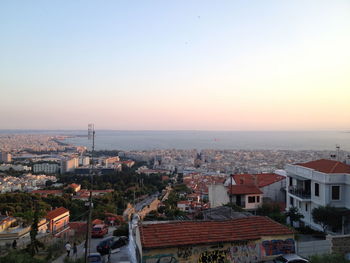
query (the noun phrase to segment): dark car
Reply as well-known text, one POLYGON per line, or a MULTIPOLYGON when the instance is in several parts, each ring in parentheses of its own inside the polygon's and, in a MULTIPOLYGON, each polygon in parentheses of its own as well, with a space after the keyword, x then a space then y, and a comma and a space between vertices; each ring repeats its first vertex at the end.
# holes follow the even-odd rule
POLYGON ((119 237, 113 236, 111 237, 109 237, 100 242, 97 247, 97 251, 102 255, 105 255, 111 253, 112 250, 119 248, 127 244, 128 242, 128 237, 123 236, 119 237))

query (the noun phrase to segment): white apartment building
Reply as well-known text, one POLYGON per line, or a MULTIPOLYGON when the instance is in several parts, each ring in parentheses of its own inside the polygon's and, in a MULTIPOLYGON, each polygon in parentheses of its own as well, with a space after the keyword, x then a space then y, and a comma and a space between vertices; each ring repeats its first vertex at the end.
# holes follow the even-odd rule
POLYGON ((75 169, 78 168, 79 165, 78 158, 74 157, 74 158, 63 160, 61 162, 61 174, 63 174, 67 172, 74 172, 75 169))
POLYGON ((90 157, 86 156, 80 156, 79 159, 79 166, 89 166, 90 164, 90 157))
POLYGON ((37 163, 33 165, 33 171, 34 173, 38 173, 53 174, 58 173, 59 169, 59 165, 55 163, 37 163))
POLYGON ((309 162, 290 165, 286 165, 287 179, 287 208, 294 206, 298 208, 300 213, 304 215, 304 219, 301 219, 304 224, 316 229, 323 230, 320 226, 313 222, 312 217, 312 211, 315 207, 330 205, 330 206, 339 207, 350 209, 350 166, 341 162, 330 160, 323 159, 309 162))

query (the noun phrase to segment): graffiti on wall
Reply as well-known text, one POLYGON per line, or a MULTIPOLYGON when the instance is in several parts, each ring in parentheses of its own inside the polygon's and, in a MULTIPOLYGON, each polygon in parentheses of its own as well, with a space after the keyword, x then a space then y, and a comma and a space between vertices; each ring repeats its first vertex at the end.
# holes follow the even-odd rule
POLYGON ((291 239, 281 240, 271 240, 263 241, 262 244, 263 254, 266 256, 271 256, 275 255, 284 254, 295 253, 295 244, 294 240, 290 238, 291 239))
POLYGON ((142 261, 144 263, 178 263, 178 261, 174 256, 173 254, 157 254, 159 255, 147 256, 143 256, 142 261))
POLYGON ((260 259, 260 248, 258 244, 248 244, 244 245, 236 246, 231 246, 229 249, 229 255, 230 262, 239 263, 254 263, 259 261, 260 259))
POLYGON ((192 255, 192 247, 179 247, 177 253, 178 258, 182 259, 186 259, 186 260, 190 258, 192 255))
POLYGON ((227 262, 226 257, 226 256, 228 252, 227 250, 214 250, 212 251, 206 251, 200 254, 198 259, 198 263, 223 263, 227 262))

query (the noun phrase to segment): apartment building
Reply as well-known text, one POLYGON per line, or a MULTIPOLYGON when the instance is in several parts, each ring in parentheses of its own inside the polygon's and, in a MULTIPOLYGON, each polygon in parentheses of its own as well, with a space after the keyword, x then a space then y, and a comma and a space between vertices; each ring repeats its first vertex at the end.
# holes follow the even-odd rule
POLYGON ((322 228, 312 220, 312 210, 317 207, 331 205, 329 206, 340 207, 350 209, 350 165, 338 161, 321 159, 315 161, 286 165, 287 179, 287 209, 293 206, 297 207, 304 216, 302 223, 316 229, 322 230, 322 228))
POLYGON ((35 163, 33 166, 33 172, 36 173, 54 174, 58 173, 60 168, 58 164, 54 163, 35 163))

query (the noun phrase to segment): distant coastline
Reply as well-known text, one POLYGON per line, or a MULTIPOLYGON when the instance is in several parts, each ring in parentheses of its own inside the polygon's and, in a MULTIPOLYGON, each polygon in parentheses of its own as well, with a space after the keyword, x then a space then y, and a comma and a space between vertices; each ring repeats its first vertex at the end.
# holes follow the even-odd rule
MULTIPOLYGON (((350 131, 194 131, 126 131, 96 130, 96 137, 95 141, 97 150, 143 150, 166 149, 182 149, 186 150, 190 149, 243 150, 334 150, 337 143, 344 150, 350 151, 350 131)), ((66 145, 70 145, 90 147, 92 142, 87 139, 87 130, 4 130, 0 130, 0 134, 39 134, 64 137, 58 141, 66 145)))

